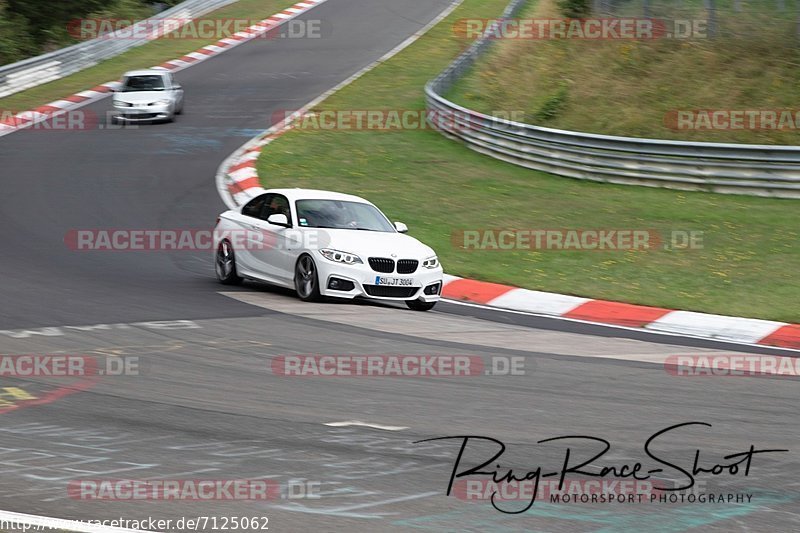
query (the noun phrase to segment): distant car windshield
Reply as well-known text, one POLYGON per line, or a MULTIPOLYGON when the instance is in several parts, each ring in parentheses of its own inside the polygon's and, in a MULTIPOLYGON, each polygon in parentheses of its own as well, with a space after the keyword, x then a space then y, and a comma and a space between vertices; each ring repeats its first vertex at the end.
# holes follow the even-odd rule
POLYGON ((304 227, 342 229, 384 232, 395 232, 395 228, 378 209, 371 205, 357 202, 333 200, 318 200, 297 200, 296 204, 299 226, 304 227))
POLYGON ((158 75, 143 75, 139 76, 131 76, 126 79, 122 88, 122 92, 155 91, 164 91, 165 87, 163 77, 158 75))

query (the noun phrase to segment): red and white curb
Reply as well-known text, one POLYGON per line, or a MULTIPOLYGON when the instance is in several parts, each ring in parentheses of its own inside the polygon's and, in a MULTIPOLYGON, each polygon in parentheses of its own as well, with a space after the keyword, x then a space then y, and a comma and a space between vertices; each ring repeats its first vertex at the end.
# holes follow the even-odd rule
POLYGON ((462 4, 464 0, 453 0, 449 6, 421 29, 378 59, 305 105, 300 109, 246 143, 224 161, 217 172, 216 181, 218 192, 227 206, 232 209, 243 204, 264 190, 260 185, 260 180, 256 167, 256 162, 263 148, 277 138, 291 129, 294 122, 332 95, 358 79, 384 62, 393 57, 412 44, 433 27, 443 20, 462 4))
MULTIPOLYGON (((298 3, 262 21, 239 33, 176 59, 161 64, 153 68, 175 71, 182 70, 235 47, 274 29, 290 20, 323 3, 328 0, 307 0, 298 3)), ((119 82, 111 81, 39 107, 33 110, 21 112, 11 117, 0 115, 0 137, 28 128, 38 123, 84 106, 107 97, 119 82)), ((141 531, 55 518, 4 511, 0 511, 0 521, 7 524, 17 524, 14 529, 57 530, 91 533, 137 533, 141 531)))
POLYGON ((681 311, 616 302, 591 299, 524 289, 498 284, 467 279, 446 275, 444 281, 443 296, 451 300, 533 314, 629 328, 641 328, 652 332, 709 339, 740 344, 768 346, 800 350, 800 324, 681 311))
MULTIPOLYGON (((780 322, 673 310, 571 296, 525 289, 445 275, 443 294, 444 298, 460 302, 531 314, 633 329, 642 329, 657 333, 709 339, 740 344, 770 346, 800 351, 800 325, 780 322)), ((217 174, 217 187, 221 197, 229 208, 240 206, 263 191, 257 169, 257 161, 264 147, 293 127, 294 122, 331 95, 398 53, 448 15, 460 4, 459 0, 422 30, 377 61, 309 103, 292 115, 251 140, 229 157, 221 166, 217 174)))
MULTIPOLYGON (((258 37, 315 7, 328 0, 304 0, 229 37, 173 60, 167 61, 152 68, 176 72, 185 69, 258 37)), ((119 82, 111 81, 28 111, 24 111, 11 116, 0 115, 0 137, 28 128, 38 123, 84 106, 107 97, 119 82)))

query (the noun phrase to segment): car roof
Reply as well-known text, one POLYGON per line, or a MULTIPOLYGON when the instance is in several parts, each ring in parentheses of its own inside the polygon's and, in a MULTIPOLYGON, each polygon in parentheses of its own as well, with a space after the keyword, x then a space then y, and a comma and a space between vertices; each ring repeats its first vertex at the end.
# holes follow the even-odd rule
POLYGON ((271 193, 277 193, 285 196, 291 201, 306 199, 333 200, 347 201, 370 204, 372 203, 358 196, 331 191, 313 189, 293 188, 284 188, 280 189, 270 189, 264 192, 271 193))
POLYGON ((138 76, 157 75, 162 76, 169 73, 165 70, 153 69, 140 69, 138 70, 134 70, 126 72, 123 76, 126 77, 138 76))

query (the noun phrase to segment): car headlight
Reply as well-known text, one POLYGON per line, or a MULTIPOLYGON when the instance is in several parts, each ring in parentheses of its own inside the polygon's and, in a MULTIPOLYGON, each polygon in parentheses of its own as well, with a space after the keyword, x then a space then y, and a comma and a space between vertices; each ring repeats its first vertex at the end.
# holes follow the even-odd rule
POLYGON ((156 106, 169 105, 171 101, 167 100, 158 100, 148 105, 152 106, 156 106))
POLYGON ((360 257, 354 254, 332 249, 321 249, 320 252, 325 258, 331 261, 344 263, 349 265, 356 264, 362 264, 363 262, 360 257))
POLYGON ((126 102, 118 101, 114 101, 114 106, 117 107, 132 107, 133 104, 128 103, 126 102))
POLYGON ((427 259, 426 259, 422 262, 422 266, 429 269, 437 268, 439 265, 438 256, 434 256, 427 259))

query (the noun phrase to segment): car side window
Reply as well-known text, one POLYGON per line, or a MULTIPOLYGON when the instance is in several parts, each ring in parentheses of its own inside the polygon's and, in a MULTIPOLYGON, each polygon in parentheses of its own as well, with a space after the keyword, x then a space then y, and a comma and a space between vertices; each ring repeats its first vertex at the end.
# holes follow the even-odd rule
POLYGON ((242 214, 250 217, 259 218, 264 205, 270 195, 262 195, 255 198, 246 204, 242 209, 242 214))
POLYGON ((260 218, 266 221, 272 214, 282 214, 286 216, 288 221, 291 223, 291 219, 289 203, 285 196, 277 194, 269 194, 263 206, 260 218))

